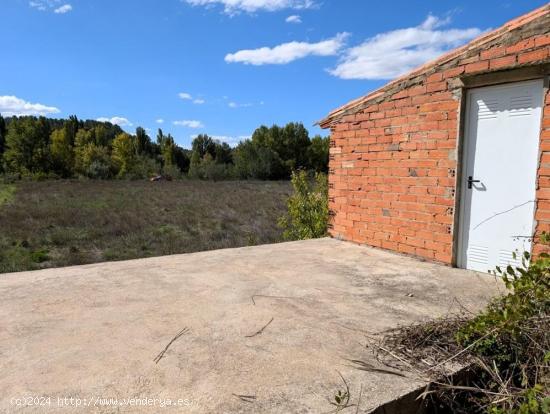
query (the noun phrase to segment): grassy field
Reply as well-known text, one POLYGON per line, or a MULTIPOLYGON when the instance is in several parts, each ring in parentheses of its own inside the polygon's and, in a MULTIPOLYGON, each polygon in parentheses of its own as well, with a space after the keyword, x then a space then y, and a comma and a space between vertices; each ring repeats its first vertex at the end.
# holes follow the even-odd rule
POLYGON ((0 273, 107 261, 128 259, 277 242, 281 240, 281 231, 277 226, 277 220, 285 211, 285 202, 292 189, 289 182, 223 182, 181 181, 153 183, 138 181, 65 181, 19 182, 12 184, 0 184, 0 273))

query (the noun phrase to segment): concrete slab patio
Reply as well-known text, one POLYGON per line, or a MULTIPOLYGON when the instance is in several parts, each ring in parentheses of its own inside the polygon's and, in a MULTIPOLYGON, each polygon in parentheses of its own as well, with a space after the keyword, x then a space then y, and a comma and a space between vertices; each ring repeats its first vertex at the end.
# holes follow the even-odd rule
POLYGON ((406 378, 354 369, 345 359, 358 359, 377 364, 365 348, 364 331, 377 332, 403 324, 433 318, 466 307, 472 311, 481 307, 499 290, 496 281, 488 275, 453 269, 378 250, 330 239, 289 243, 0 275, 0 412, 49 413, 187 412, 191 413, 324 413, 333 408, 326 400, 343 387, 338 370, 350 385, 352 403, 356 402, 360 387, 364 388, 359 412, 366 412, 415 388, 418 384, 406 378), (157 364, 154 359, 184 327, 190 330, 174 341, 157 364), (168 400, 174 405, 162 407, 168 400), (138 398, 133 403, 126 398, 138 398))

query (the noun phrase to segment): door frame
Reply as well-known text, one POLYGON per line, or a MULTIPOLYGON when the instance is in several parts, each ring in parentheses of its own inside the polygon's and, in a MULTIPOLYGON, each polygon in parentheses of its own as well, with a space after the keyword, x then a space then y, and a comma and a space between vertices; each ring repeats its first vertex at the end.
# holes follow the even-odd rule
MULTIPOLYGON (((518 70, 506 71, 509 76, 503 77, 501 73, 480 75, 462 79, 461 97, 458 120, 457 143, 457 162, 455 188, 454 217, 452 227, 452 266, 460 268, 465 266, 465 258, 463 249, 464 233, 463 219, 465 215, 464 181, 468 159, 468 135, 470 118, 469 114, 471 95, 472 90, 486 87, 513 84, 528 81, 542 80, 543 84, 541 113, 539 129, 542 132, 542 122, 544 118, 545 98, 550 89, 550 76, 541 74, 537 71, 528 71, 518 70)), ((538 141, 539 143, 535 181, 535 186, 538 190, 538 171, 540 167, 541 159, 540 132, 539 133, 538 141)), ((538 206, 537 200, 535 195, 535 205, 532 222, 533 232, 536 230, 537 222, 535 218, 538 206)), ((532 242, 531 247, 531 254, 534 244, 532 242)))

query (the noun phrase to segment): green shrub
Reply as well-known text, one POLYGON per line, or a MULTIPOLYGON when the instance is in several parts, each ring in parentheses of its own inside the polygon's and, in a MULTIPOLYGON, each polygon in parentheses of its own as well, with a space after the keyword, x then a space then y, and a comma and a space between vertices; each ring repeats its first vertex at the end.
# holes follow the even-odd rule
POLYGON ((49 256, 48 255, 49 251, 45 249, 39 249, 41 250, 31 251, 30 256, 31 260, 35 263, 42 263, 49 260, 49 256))
MULTIPOLYGON (((467 414, 542 414, 550 412, 550 255, 544 253, 534 258, 524 252, 521 266, 514 268, 508 265, 506 269, 497 268, 492 273, 503 280, 508 291, 494 300, 481 312, 471 316, 465 314, 451 315, 435 320, 398 328, 385 332, 381 342, 383 346, 373 345, 378 358, 392 368, 404 362, 422 382, 429 378, 432 382, 423 394, 429 407, 428 412, 467 414)), ((549 236, 543 233, 540 238, 540 243, 549 244, 549 236)))
POLYGON ((508 266, 504 271, 498 267, 494 273, 502 278, 509 293, 490 304, 487 309, 458 332, 457 337, 458 341, 465 346, 471 346, 478 354, 496 356, 505 361, 514 360, 522 350, 515 347, 515 342, 522 339, 524 322, 530 318, 546 314, 550 306, 550 256, 544 253, 530 264, 526 264, 530 258, 526 251, 522 259, 524 266, 515 268, 508 266))
POLYGON ((514 268, 510 266, 503 270, 497 267, 495 274, 501 277, 509 291, 508 294, 492 302, 485 311, 470 321, 457 332, 456 338, 460 345, 470 350, 482 369, 477 381, 486 388, 477 401, 479 406, 486 406, 489 414, 541 414, 549 412, 550 404, 550 311, 550 255, 543 253, 529 264, 530 256, 527 252, 522 257, 523 266, 514 268))
POLYGON ((16 190, 16 186, 12 184, 4 184, 0 183, 0 207, 5 204, 9 203, 14 197, 16 190))
POLYGON ((179 167, 175 165, 165 165, 162 169, 162 174, 167 177, 169 177, 173 179, 179 179, 183 178, 183 174, 179 167))
POLYGON ((24 265, 26 269, 30 270, 39 269, 41 264, 50 260, 49 251, 46 249, 40 249, 34 250, 30 248, 28 241, 9 243, 4 239, 0 241, 0 273, 16 271, 20 270, 19 266, 24 265))
POLYGON ((241 179, 251 179, 270 180, 284 179, 288 178, 288 173, 282 159, 277 152, 270 148, 260 146, 255 144, 251 141, 247 140, 240 143, 235 150, 235 167, 236 175, 241 179))
POLYGON ((519 395, 513 407, 508 408, 504 408, 493 405, 488 409, 488 414, 548 414, 550 411, 550 398, 545 395, 544 389, 541 385, 537 385, 526 390, 519 395))
POLYGON ((107 147, 96 145, 92 143, 88 143, 88 144, 77 147, 76 152, 76 164, 75 168, 79 175, 91 179, 108 179, 113 177, 115 170, 107 147))
POLYGON ((153 159, 146 156, 136 156, 132 164, 128 168, 126 173, 121 177, 127 179, 146 179, 153 176, 158 175, 161 168, 159 162, 153 159))
POLYGON ((217 181, 226 180, 230 179, 234 177, 233 168, 232 164, 221 164, 213 162, 203 163, 202 168, 203 178, 208 180, 217 181))
POLYGON ((219 163, 214 160, 210 154, 206 154, 203 159, 198 160, 196 159, 192 161, 188 174, 190 178, 208 180, 215 181, 228 180, 234 178, 235 175, 234 170, 234 166, 231 164, 219 163))
POLYGON ((85 171, 85 176, 92 179, 109 179, 112 175, 112 169, 111 164, 100 160, 93 160, 87 167, 85 171))
POLYGON ((294 192, 290 197, 287 203, 288 209, 288 214, 279 220, 279 226, 284 229, 283 236, 286 240, 300 240, 324 237, 327 233, 328 219, 328 189, 327 176, 322 173, 316 173, 314 181, 310 180, 305 171, 293 172, 291 181, 293 186, 294 192))

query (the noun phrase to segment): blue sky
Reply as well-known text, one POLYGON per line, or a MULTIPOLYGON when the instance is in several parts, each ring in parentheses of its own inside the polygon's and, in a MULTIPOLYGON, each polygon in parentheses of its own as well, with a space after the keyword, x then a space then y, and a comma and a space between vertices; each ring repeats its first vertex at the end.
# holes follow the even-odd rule
POLYGON ((66 117, 72 114, 84 119, 110 119, 132 132, 137 125, 147 128, 154 139, 158 127, 173 134, 180 145, 188 147, 193 135, 207 133, 233 144, 243 137, 250 136, 258 125, 302 121, 312 133, 327 133, 312 125, 331 110, 382 85, 388 80, 487 30, 547 3, 541 0, 426 1, 300 0, 0 0, 0 36, 2 43, 0 66, 0 113, 7 115, 40 114, 55 117, 66 117))

